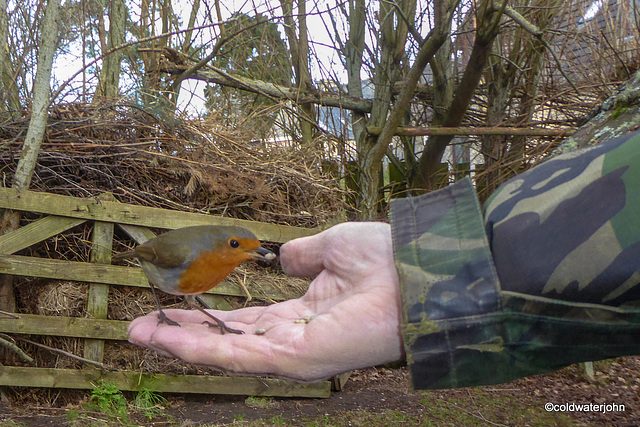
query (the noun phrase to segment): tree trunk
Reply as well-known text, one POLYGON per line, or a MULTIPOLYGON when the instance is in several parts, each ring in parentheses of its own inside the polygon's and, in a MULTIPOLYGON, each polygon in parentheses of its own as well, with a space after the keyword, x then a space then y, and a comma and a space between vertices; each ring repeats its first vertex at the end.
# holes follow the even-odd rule
MULTIPOLYGON (((407 28, 398 24, 401 20, 393 6, 386 2, 379 2, 379 11, 380 32, 378 40, 380 47, 380 56, 375 68, 373 80, 374 90, 374 96, 371 114, 369 120, 369 125, 383 127, 388 115, 391 103, 393 85, 399 80, 401 75, 400 60, 405 46, 407 34, 407 28)), ((357 208, 360 212, 361 219, 368 220, 376 218, 379 199, 379 181, 382 157, 378 158, 375 147, 379 137, 363 133, 356 141, 356 149, 358 157, 358 175, 357 179, 358 191, 357 208)))
MULTIPOLYGON (((512 62, 505 63, 502 58, 506 55, 499 50, 495 59, 491 62, 486 74, 487 86, 487 109, 485 122, 487 127, 506 126, 507 108, 511 103, 513 93, 512 88, 515 69, 512 62)), ((490 195, 501 181, 501 166, 504 160, 508 138, 504 135, 484 135, 481 140, 482 142, 481 149, 484 159, 483 183, 481 187, 486 195, 490 195)), ((501 49, 500 43, 496 43, 497 49, 501 49)))
MULTIPOLYGON (((349 37, 344 48, 345 62, 348 80, 347 85, 347 89, 348 95, 358 99, 363 99, 361 72, 363 61, 363 54, 365 47, 365 36, 366 8, 364 0, 353 0, 349 2, 349 14, 348 18, 349 26, 349 37)), ((365 112, 360 112, 351 110, 351 122, 354 139, 358 140, 363 137, 366 131, 366 117, 365 112)), ((369 112, 371 108, 369 105, 369 112)))
POLYGON ((22 149, 21 155, 14 178, 13 187, 21 191, 29 188, 47 123, 51 89, 50 85, 52 68, 57 43, 59 39, 58 20, 60 0, 49 0, 43 21, 38 57, 37 70, 34 82, 32 109, 32 113, 29 126, 22 149))
MULTIPOLYGON (((498 34, 500 19, 503 14, 499 11, 495 11, 491 0, 487 0, 478 5, 477 29, 473 47, 463 75, 442 125, 446 127, 455 127, 460 126, 479 82, 491 51, 493 42, 498 34)), ((430 138, 418 163, 418 167, 412 181, 413 188, 420 192, 435 190, 437 173, 444 150, 455 136, 436 136, 430 138)), ((507 0, 502 0, 504 6, 507 0)))
MULTIPOLYGON (((303 93, 308 91, 312 92, 316 91, 313 86, 309 68, 309 50, 307 26, 306 0, 298 0, 297 21, 297 25, 294 19, 293 10, 293 0, 280 0, 283 11, 285 26, 285 33, 289 42, 290 52, 296 83, 299 93, 303 93), (296 27, 299 31, 296 35, 296 27)), ((302 141, 303 144, 308 144, 312 141, 314 134, 316 122, 316 116, 313 104, 308 102, 298 102, 300 110, 300 115, 299 119, 302 141)))
MULTIPOLYGON (((50 85, 52 66, 59 37, 58 20, 60 0, 49 0, 46 9, 42 25, 36 75, 34 81, 32 111, 31 119, 13 181, 13 188, 22 191, 29 188, 47 123, 51 89, 50 85)), ((4 275, 0 284, 0 310, 15 311, 15 300, 12 276, 4 275)), ((8 229, 16 229, 19 225, 19 217, 18 213, 5 212, 2 216, 4 225, 9 225, 8 229)))
MULTIPOLYGON (((526 3, 530 7, 535 8, 527 17, 536 26, 521 18, 517 22, 520 26, 503 38, 499 37, 495 47, 499 50, 487 73, 488 92, 486 126, 498 126, 519 125, 530 122, 533 115, 540 77, 545 57, 545 42, 540 38, 543 32, 557 15, 561 5, 561 0, 547 1, 538 0, 536 4, 526 3), (508 108, 518 111, 509 124, 505 122, 508 108)), ((483 176, 481 199, 490 194, 503 182, 519 173, 524 155, 526 135, 513 135, 509 137, 483 136, 482 147, 486 169, 483 176)), ((552 37, 553 33, 545 33, 546 36, 552 37)), ((507 11, 510 17, 515 17, 507 11)))
MULTIPOLYGON (((94 96, 92 103, 96 104, 103 100, 114 100, 118 98, 119 94, 119 82, 121 71, 121 65, 123 54, 123 50, 118 50, 106 56, 103 60, 103 66, 99 76, 98 84, 94 96)), ((109 21, 109 31, 107 37, 108 41, 104 53, 125 43, 126 8, 123 0, 115 0, 110 2, 109 21)))
POLYGON ((638 130, 640 121, 640 71, 637 71, 631 78, 621 85, 614 95, 589 114, 588 121, 584 124, 571 136, 563 141, 561 145, 553 154, 557 154, 600 143, 638 130))
MULTIPOLYGON (((315 90, 310 73, 309 64, 309 48, 307 23, 306 0, 298 0, 299 38, 298 48, 299 62, 298 60, 299 68, 296 72, 298 90, 315 90)), ((303 143, 310 144, 313 140, 315 132, 316 117, 315 108, 312 103, 301 103, 300 106, 304 119, 300 121, 303 143)))
POLYGON ((0 122, 6 119, 13 120, 18 119, 21 115, 22 109, 19 96, 18 88, 15 83, 15 74, 8 50, 8 29, 7 0, 0 0, 0 122))

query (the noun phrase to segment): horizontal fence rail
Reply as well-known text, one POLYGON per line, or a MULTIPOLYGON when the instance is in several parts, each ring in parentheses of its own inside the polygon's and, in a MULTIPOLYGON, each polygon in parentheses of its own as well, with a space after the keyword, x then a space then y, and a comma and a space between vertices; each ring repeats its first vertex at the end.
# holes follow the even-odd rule
POLYGON ((78 219, 108 222, 158 228, 171 229, 197 225, 231 225, 240 226, 250 229, 261 240, 282 243, 296 238, 315 234, 318 230, 260 222, 194 213, 174 211, 159 208, 139 206, 104 200, 79 198, 75 197, 40 192, 26 191, 19 193, 13 188, 0 188, 0 208, 41 213, 78 219))

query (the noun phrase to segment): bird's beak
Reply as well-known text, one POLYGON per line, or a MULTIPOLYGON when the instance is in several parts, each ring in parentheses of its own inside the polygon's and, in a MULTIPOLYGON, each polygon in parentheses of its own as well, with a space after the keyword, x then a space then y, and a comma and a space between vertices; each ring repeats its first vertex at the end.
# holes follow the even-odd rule
POLYGON ((257 248, 253 250, 247 252, 252 258, 267 261, 272 261, 276 258, 276 254, 271 251, 260 246, 260 247, 257 248))

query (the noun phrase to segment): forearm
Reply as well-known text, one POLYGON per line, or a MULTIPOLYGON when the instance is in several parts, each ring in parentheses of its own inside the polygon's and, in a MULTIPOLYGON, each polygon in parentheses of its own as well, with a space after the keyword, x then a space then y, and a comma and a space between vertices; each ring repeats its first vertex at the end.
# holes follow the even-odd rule
POLYGON ((400 199, 392 203, 391 218, 396 264, 401 282, 403 305, 403 333, 406 353, 415 388, 438 388, 470 386, 503 382, 523 376, 551 371, 575 362, 640 353, 640 310, 632 308, 640 296, 638 266, 640 259, 640 201, 640 134, 631 139, 603 144, 590 150, 553 159, 512 180, 499 189, 485 207, 484 221, 471 182, 465 180, 438 192, 414 199, 400 199))

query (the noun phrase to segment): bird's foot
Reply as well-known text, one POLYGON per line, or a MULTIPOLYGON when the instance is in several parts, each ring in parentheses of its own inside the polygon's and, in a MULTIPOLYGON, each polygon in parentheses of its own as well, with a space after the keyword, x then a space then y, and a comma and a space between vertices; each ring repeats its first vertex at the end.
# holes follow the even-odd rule
MULTIPOLYGON (((190 305, 204 314, 215 322, 214 324, 210 321, 203 321, 202 324, 206 324, 210 327, 218 328, 221 334, 227 332, 235 334, 244 334, 244 331, 228 327, 224 322, 216 317, 212 314, 196 304, 190 301, 190 305)), ((206 306, 206 304, 198 297, 196 299, 206 306)))
POLYGON ((163 311, 159 311, 158 318, 158 324, 165 323, 168 325, 172 326, 176 326, 180 327, 181 325, 177 322, 169 318, 163 311))
POLYGON ((204 321, 201 323, 206 324, 210 327, 214 327, 219 329, 220 333, 223 334, 227 332, 235 334, 244 334, 244 331, 228 327, 225 323, 220 320, 216 318, 213 319, 218 323, 213 324, 215 323, 208 321, 204 321))

